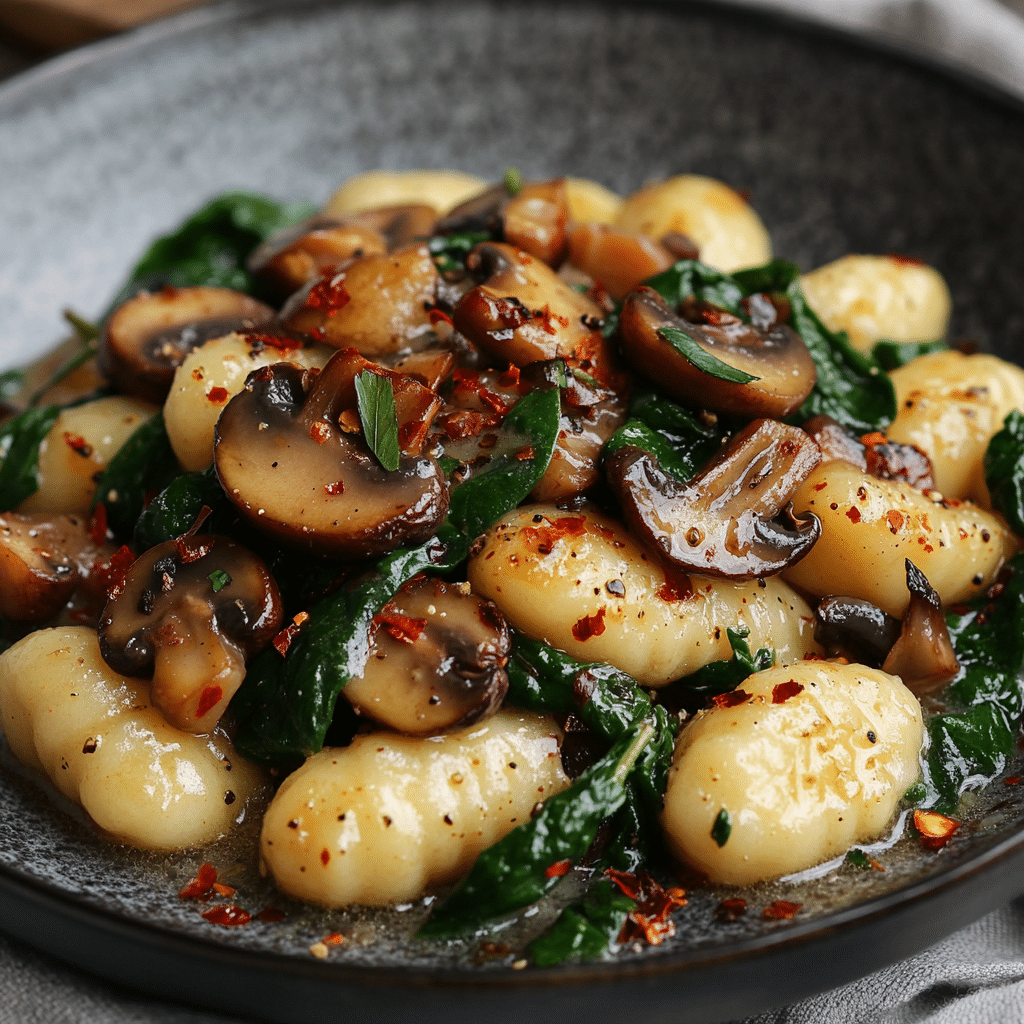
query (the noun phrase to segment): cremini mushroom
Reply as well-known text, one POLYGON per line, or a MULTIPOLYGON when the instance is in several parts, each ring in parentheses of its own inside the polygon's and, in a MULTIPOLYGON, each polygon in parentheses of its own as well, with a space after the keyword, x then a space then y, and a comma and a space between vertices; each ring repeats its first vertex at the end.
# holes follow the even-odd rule
POLYGON ((106 320, 99 344, 99 365, 105 376, 123 393, 161 404, 171 388, 175 370, 192 350, 206 341, 240 330, 251 329, 270 320, 275 313, 270 307, 240 292, 218 287, 195 286, 182 288, 167 287, 153 293, 143 291, 118 306, 106 320))
POLYGON ((620 501, 628 524, 637 536, 644 539, 672 563, 685 570, 740 580, 773 575, 805 556, 820 535, 820 522, 814 515, 796 519, 788 501, 801 482, 821 460, 821 453, 814 441, 801 430, 769 419, 754 421, 724 447, 691 481, 683 485, 662 471, 654 455, 630 445, 617 450, 606 462, 607 479, 620 501))
POLYGON ((486 242, 476 246, 467 259, 467 267, 480 283, 460 300, 453 312, 454 324, 470 341, 498 359, 522 367, 536 361, 564 358, 598 367, 608 362, 599 328, 605 313, 598 304, 576 291, 543 262, 507 244, 486 242))
POLYGON ((569 263, 585 272, 608 291, 612 298, 618 301, 648 278, 671 267, 677 258, 666 246, 643 235, 626 232, 598 222, 574 225, 569 237, 569 263))
POLYGON ((420 577, 405 585, 374 619, 370 630, 371 655, 361 675, 350 679, 343 692, 357 712, 398 731, 413 735, 435 735, 474 724, 492 715, 500 705, 508 689, 507 663, 511 644, 507 622, 492 602, 470 593, 468 584, 449 584, 442 580, 420 577))
POLYGON ((102 657, 113 670, 131 677, 152 677, 151 699, 171 725, 190 733, 211 733, 244 677, 246 661, 270 642, 283 618, 278 588, 263 562, 245 548, 226 537, 187 534, 177 540, 165 542, 144 553, 112 590, 99 624, 99 638, 102 657))
POLYGON ((830 596, 823 599, 815 610, 814 638, 824 649, 829 658, 839 657, 876 668, 882 665, 900 635, 901 621, 866 600, 844 596, 830 596))
POLYGON ((215 469, 228 497, 252 525, 285 545, 344 560, 379 556, 399 546, 423 542, 437 532, 448 510, 448 492, 443 473, 433 457, 400 455, 397 470, 384 470, 360 433, 349 433, 337 423, 350 401, 345 388, 352 383, 345 360, 335 356, 319 375, 283 362, 251 372, 242 391, 226 405, 216 426, 215 469))
POLYGON ((22 514, 7 512, 0 516, 0 616, 15 622, 41 622, 56 615, 88 579, 97 565, 110 557, 114 545, 93 539, 86 518, 79 514, 53 515, 44 513, 22 514))
POLYGON ((696 406, 749 419, 761 416, 783 418, 798 409, 816 382, 816 367, 799 335, 779 319, 776 307, 766 296, 750 297, 750 323, 724 310, 702 303, 690 303, 683 313, 677 312, 654 290, 644 285, 627 295, 623 303, 619 326, 625 358, 674 398, 696 406), (696 348, 750 379, 727 379, 716 371, 703 370, 668 339, 666 331, 678 332, 696 348))

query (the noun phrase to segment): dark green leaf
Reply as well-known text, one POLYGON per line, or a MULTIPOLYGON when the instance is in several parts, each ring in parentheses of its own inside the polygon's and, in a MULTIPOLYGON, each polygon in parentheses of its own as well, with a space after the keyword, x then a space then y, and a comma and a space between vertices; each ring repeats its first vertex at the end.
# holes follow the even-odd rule
POLYGON ((398 426, 393 386, 389 378, 367 371, 362 371, 354 379, 359 414, 365 438, 369 447, 383 467, 390 472, 398 469, 399 461, 398 426))
POLYGON ((924 342, 901 342, 883 339, 876 342, 872 348, 872 356, 883 370, 889 372, 907 364, 917 357, 933 352, 947 350, 949 346, 945 342, 940 340, 924 342))
POLYGON ((865 852, 859 849, 853 848, 846 853, 845 862, 850 864, 860 869, 871 869, 872 865, 871 860, 865 852))
POLYGON ((729 839, 731 835, 732 826, 730 814, 727 809, 722 807, 715 819, 710 833, 711 837, 719 847, 723 847, 729 839))
POLYGON ((557 874, 547 872, 548 868, 563 861, 579 863, 593 841, 600 822, 618 810, 626 798, 626 780, 640 756, 655 735, 656 728, 648 718, 620 738, 607 755, 581 775, 570 787, 547 800, 539 814, 481 853, 470 872, 443 905, 436 909, 418 934, 423 938, 448 938, 474 931, 494 918, 528 906, 553 889, 560 880, 557 874))
POLYGON ((156 290, 164 286, 183 287, 202 285, 226 287, 258 295, 261 291, 245 266, 245 261, 251 251, 276 231, 315 213, 315 207, 305 204, 283 204, 262 195, 243 192, 233 192, 216 197, 190 217, 173 232, 158 239, 146 252, 112 302, 108 312, 141 289, 156 290))
POLYGON ((223 570, 219 569, 208 575, 214 593, 219 593, 225 586, 229 585, 232 581, 230 574, 223 570))
POLYGON ((93 499, 93 506, 102 501, 106 509, 107 523, 117 538, 128 541, 133 535, 147 499, 165 488, 180 475, 180 470, 166 431, 162 415, 158 413, 141 424, 112 458, 99 479, 93 499))
POLYGON ((552 926, 526 947, 525 953, 538 966, 545 967, 564 962, 581 962, 595 959, 612 950, 628 916, 635 908, 635 902, 627 897, 607 879, 603 878, 593 885, 585 897, 565 908, 552 926))
POLYGON ((1010 563, 1011 574, 998 596, 979 598, 966 613, 951 613, 947 619, 961 669, 943 695, 947 705, 961 708, 934 715, 927 724, 930 742, 923 766, 923 781, 927 790, 920 805, 948 814, 954 811, 964 789, 979 788, 1004 769, 1007 760, 1015 751, 1019 725, 1024 706, 1021 677, 1024 666, 1024 553, 1010 563))
POLYGON ((751 675, 775 665, 775 651, 762 647, 753 656, 746 641, 749 631, 745 626, 738 629, 726 628, 733 655, 731 659, 712 662, 681 680, 681 684, 694 694, 705 697, 710 697, 732 691, 751 675))
POLYGON ((491 235, 486 232, 464 232, 459 234, 433 236, 428 242, 428 246, 440 273, 464 271, 466 258, 471 250, 481 242, 491 240, 491 235))
POLYGON ((209 507, 213 514, 204 525, 204 531, 210 533, 228 533, 235 518, 234 507, 224 493, 212 465, 207 470, 179 475, 166 486, 143 511, 135 524, 135 537, 139 549, 144 551, 156 545, 179 537, 193 525, 204 506, 209 507))
POLYGON ((1005 419, 1003 428, 991 438, 984 459, 985 478, 994 508, 1004 515, 1012 529, 1019 535, 1024 536, 1024 415, 1015 409, 1009 413, 1005 419))
POLYGON ((729 382, 746 383, 760 379, 720 360, 708 352, 686 331, 678 328, 662 328, 657 333, 692 364, 706 374, 729 382))
POLYGON ((520 171, 514 167, 507 167, 503 177, 503 186, 508 195, 513 197, 519 194, 523 186, 523 180, 520 171))
POLYGON ((55 422, 61 410, 57 405, 31 408, 0 425, 0 511, 7 511, 15 507, 38 489, 38 469, 40 444, 55 422))

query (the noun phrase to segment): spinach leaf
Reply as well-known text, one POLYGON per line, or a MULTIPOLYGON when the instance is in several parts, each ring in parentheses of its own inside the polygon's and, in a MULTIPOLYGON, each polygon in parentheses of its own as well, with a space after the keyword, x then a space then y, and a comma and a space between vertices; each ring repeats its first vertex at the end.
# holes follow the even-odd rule
POLYGON ((487 232, 479 231, 433 236, 428 242, 428 247, 440 274, 458 272, 465 269, 466 258, 475 245, 481 242, 491 240, 492 236, 487 232))
POLYGON ((919 356, 933 352, 946 350, 950 347, 945 342, 940 340, 924 342, 901 342, 883 339, 876 342, 872 348, 871 354, 881 368, 887 372, 891 371, 907 364, 919 356))
POLYGON ((735 630, 729 627, 727 634, 733 653, 732 659, 712 662, 681 680, 681 685, 696 695, 710 697, 729 692, 735 689, 750 675, 771 667, 775 664, 775 651, 761 647, 754 656, 746 641, 750 630, 743 626, 735 630))
POLYGON ((473 540, 492 523, 521 502, 545 472, 558 434, 560 399, 558 389, 527 394, 506 417, 503 427, 524 435, 533 451, 529 458, 498 457, 453 491, 448 517, 437 536, 418 548, 398 550, 381 559, 369 574, 310 606, 308 622, 293 640, 285 658, 271 647, 255 659, 231 705, 240 725, 235 745, 246 755, 261 762, 303 757, 322 748, 338 696, 349 679, 361 670, 369 654, 368 635, 373 618, 405 582, 421 571, 447 572, 466 558, 473 540))
POLYGON ((156 290, 165 286, 182 287, 197 285, 221 286, 259 295, 261 289, 245 267, 246 258, 255 247, 275 232, 315 213, 315 207, 307 204, 284 204, 258 194, 238 191, 217 196, 191 216, 173 232, 156 240, 144 254, 114 299, 105 315, 141 289, 156 290))
POLYGON ((204 525, 204 533, 229 533, 235 518, 234 507, 224 493, 212 465, 205 470, 181 474, 171 480, 138 517, 135 526, 135 539, 140 550, 144 551, 156 545, 180 536, 192 526, 204 506, 211 508, 212 515, 204 525))
POLYGON ((627 797, 626 780, 658 730, 651 719, 644 718, 618 740, 607 754, 564 790, 547 800, 539 814, 482 852, 470 872, 443 905, 437 908, 417 934, 422 938, 448 938, 474 931, 493 919, 533 903, 556 887, 563 872, 558 870, 563 862, 578 863, 586 854, 602 821, 620 808, 627 797))
POLYGON ((984 459, 985 476, 993 507, 1003 515, 1016 534, 1024 536, 1024 415, 1014 409, 1005 418, 1003 428, 991 438, 984 459))
POLYGON ((163 491, 180 473, 176 457, 169 441, 162 415, 158 413, 139 426, 109 462, 98 481, 93 500, 93 507, 102 502, 106 508, 107 523, 117 538, 124 540, 130 539, 134 532, 148 495, 163 491))
POLYGON ((964 790, 980 787, 1001 771, 1014 751, 1024 702, 1020 672, 1024 669, 1024 553, 1011 560, 1009 578, 973 603, 968 611, 949 613, 947 620, 961 669, 944 694, 947 704, 958 704, 961 709, 932 716, 927 725, 930 743, 923 765, 923 780, 927 791, 921 806, 952 814, 964 790))
POLYGON ((671 328, 661 328, 658 332, 659 336, 666 341, 691 363, 707 375, 723 380, 736 383, 747 383, 761 379, 723 362, 708 352, 684 329, 671 328))
POLYGON ((39 483, 39 449, 41 443, 54 424, 61 410, 58 405, 30 408, 0 425, 0 511, 7 511, 15 507, 37 490, 39 483))
POLYGON ((591 887, 584 898, 565 908, 550 928, 526 947, 525 953, 537 966, 545 967, 564 962, 580 962, 595 959, 606 953, 611 952, 628 916, 636 906, 635 902, 625 895, 607 878, 602 878, 591 887))

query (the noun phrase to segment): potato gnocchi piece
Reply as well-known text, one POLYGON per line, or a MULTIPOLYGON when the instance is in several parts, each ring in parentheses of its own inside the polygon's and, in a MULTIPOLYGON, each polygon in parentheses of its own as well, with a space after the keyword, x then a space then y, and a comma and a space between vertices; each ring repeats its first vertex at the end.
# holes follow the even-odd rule
POLYGON ((89 513, 96 484, 96 478, 135 430, 156 413, 156 406, 136 398, 111 396, 62 410, 39 446, 38 489, 18 506, 19 512, 89 513))
POLYGON ((137 847, 159 850, 182 849, 208 843, 229 832, 264 786, 263 773, 237 755, 225 735, 195 736, 172 728, 149 702, 149 684, 114 673, 101 658, 96 632, 85 627, 65 627, 34 632, 0 655, 0 720, 12 753, 24 765, 46 776, 67 798, 82 806, 99 828, 114 839, 137 847))
POLYGON ((802 276, 800 283, 809 304, 830 330, 847 332, 851 343, 858 351, 867 352, 879 338, 903 342, 941 340, 947 333, 952 301, 946 282, 936 270, 918 261, 894 256, 848 255, 802 276))
POLYGON ((550 717, 504 709, 484 724, 441 736, 420 739, 389 732, 359 735, 347 748, 322 750, 286 779, 266 812, 261 839, 261 863, 281 890, 306 901, 330 907, 391 904, 419 898, 431 888, 455 881, 469 869, 480 852, 529 819, 533 805, 568 786, 558 751, 561 732, 550 717))
POLYGON ((871 477, 848 462, 832 461, 819 466, 802 484, 792 499, 796 513, 815 512, 823 523, 821 537, 803 560, 782 573, 787 582, 816 596, 840 595, 865 599, 894 616, 902 617, 911 597, 906 587, 905 559, 909 558, 924 574, 945 604, 971 599, 993 582, 1002 564, 1018 550, 1019 542, 1000 517, 969 503, 940 504, 912 487, 871 477))
POLYGON ((815 661, 763 671, 748 678, 739 689, 749 696, 740 704, 703 711, 680 733, 661 818, 669 847, 676 856, 706 873, 713 882, 742 885, 797 872, 842 853, 855 843, 877 838, 884 831, 905 791, 917 780, 924 725, 918 701, 897 677, 862 666, 815 661))
POLYGON ((565 184, 571 220, 577 223, 597 223, 609 225, 614 223, 623 201, 619 195, 597 182, 587 179, 566 177, 565 184))
POLYGON ((985 354, 965 355, 956 350, 925 354, 890 373, 897 395, 897 416, 886 432, 891 440, 914 445, 930 456, 936 489, 947 498, 972 499, 989 508, 990 498, 984 476, 983 460, 989 439, 1002 428, 1005 417, 1012 410, 1024 411, 1024 370, 995 356, 985 354))
POLYGON ((273 347, 254 348, 252 341, 237 332, 206 343, 190 353, 176 371, 173 384, 164 406, 164 419, 171 445, 185 471, 203 471, 213 460, 213 442, 216 423, 224 407, 233 396, 242 390, 247 374, 260 367, 286 361, 305 367, 322 367, 335 350, 322 344, 283 351, 273 347))
POLYGON ((813 640, 813 612, 793 590, 776 578, 738 583, 701 576, 668 575, 658 559, 639 545, 621 525, 596 513, 563 512, 551 505, 530 505, 515 510, 490 529, 469 559, 468 576, 474 592, 492 600, 516 628, 585 662, 607 662, 630 674, 644 686, 662 686, 715 660, 732 658, 726 627, 747 626, 751 648, 773 647, 782 663, 794 662, 819 649, 813 640))
POLYGON ((699 246, 701 261, 724 272, 762 265, 771 259, 771 242, 763 222, 741 195, 720 181, 695 175, 680 175, 641 189, 625 198, 615 220, 616 227, 661 240, 667 233, 676 232, 686 235, 699 246))
POLYGON ((324 212, 331 216, 342 217, 381 207, 413 203, 423 203, 433 207, 442 215, 487 188, 488 181, 473 175, 451 170, 418 170, 398 171, 374 170, 350 177, 330 196, 324 212))

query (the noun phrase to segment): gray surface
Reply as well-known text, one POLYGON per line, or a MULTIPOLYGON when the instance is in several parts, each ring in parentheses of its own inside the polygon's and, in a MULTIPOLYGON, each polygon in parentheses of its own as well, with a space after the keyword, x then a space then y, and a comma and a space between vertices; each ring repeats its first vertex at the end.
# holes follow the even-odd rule
MULTIPOLYGON (((358 6, 342 19, 297 22, 286 38, 269 40, 260 25, 224 32, 215 19, 170 50, 158 41, 111 67, 83 61, 79 73, 54 85, 37 79, 0 99, 0 125, 19 145, 0 146, 0 307, 7 309, 0 358, 13 361, 49 346, 60 331, 57 311, 64 302, 94 314, 114 289, 129 255, 208 195, 229 187, 256 187, 286 198, 322 198, 344 175, 369 166, 453 165, 491 175, 514 163, 528 174, 565 171, 593 176, 621 189, 681 168, 712 173, 751 190, 782 254, 809 265, 853 249, 910 252, 944 268, 962 311, 958 328, 1006 351, 1019 350, 1024 333, 1018 285, 1024 237, 1019 207, 991 197, 1015 195, 1024 176, 1021 121, 881 59, 839 56, 811 41, 782 45, 753 23, 722 47, 722 28, 713 18, 686 29, 648 11, 605 13, 568 6, 511 17, 506 8, 461 4, 458 19, 437 15, 418 23, 413 5, 358 6)), ((972 1019, 1012 1019, 989 1014, 1020 1008, 1020 908, 1014 904, 906 966, 792 1011, 787 1020, 953 1020, 943 1002, 973 992, 972 1019), (999 999, 982 1010, 986 991, 999 999)), ((214 1020, 84 981, 42 957, 9 946, 0 953, 0 1022, 75 1020, 180 1022, 214 1020)))

